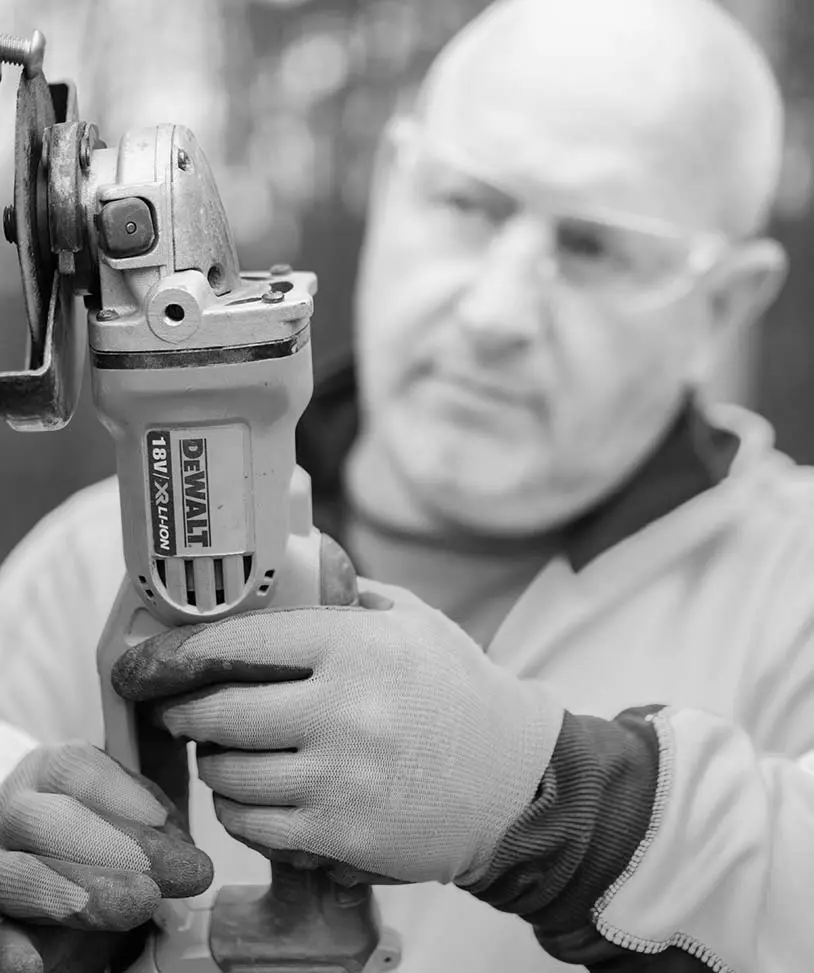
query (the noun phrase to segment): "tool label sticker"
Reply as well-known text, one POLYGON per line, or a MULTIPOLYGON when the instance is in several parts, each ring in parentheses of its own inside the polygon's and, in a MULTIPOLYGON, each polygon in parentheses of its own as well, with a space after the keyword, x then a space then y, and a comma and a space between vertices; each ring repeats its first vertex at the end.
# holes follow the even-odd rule
POLYGON ((221 556, 253 550, 250 539, 253 535, 253 510, 250 500, 251 464, 248 431, 242 424, 226 426, 148 431, 145 442, 148 476, 148 497, 151 510, 153 550, 158 557, 188 557, 198 554, 221 556))
POLYGON ((148 493, 150 502, 153 536, 153 546, 156 554, 166 556, 174 556, 176 552, 176 534, 173 495, 173 479, 171 441, 169 431, 149 431, 147 438, 148 493))

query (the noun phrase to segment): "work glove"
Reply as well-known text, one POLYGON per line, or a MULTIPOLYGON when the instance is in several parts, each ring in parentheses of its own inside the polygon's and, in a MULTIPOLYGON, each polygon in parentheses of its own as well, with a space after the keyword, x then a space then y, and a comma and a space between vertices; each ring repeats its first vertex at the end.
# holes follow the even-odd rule
POLYGON ((317 607, 248 614, 207 625, 169 631, 126 651, 113 670, 113 686, 126 700, 160 700, 154 717, 175 736, 197 741, 199 775, 214 791, 217 816, 231 835, 273 858, 280 852, 303 852, 340 865, 332 874, 341 881, 361 872, 403 881, 476 882, 507 829, 534 799, 559 733, 564 711, 542 684, 520 680, 494 665, 457 625, 404 590, 362 581, 359 607, 317 607))
POLYGON ((102 931, 125 932, 148 922, 163 898, 187 897, 204 891, 212 881, 212 863, 180 826, 175 808, 154 784, 128 771, 90 744, 78 743, 39 747, 23 758, 0 786, 0 972, 50 969, 54 957, 60 957, 58 969, 69 969, 85 941, 92 953, 98 953, 102 931))

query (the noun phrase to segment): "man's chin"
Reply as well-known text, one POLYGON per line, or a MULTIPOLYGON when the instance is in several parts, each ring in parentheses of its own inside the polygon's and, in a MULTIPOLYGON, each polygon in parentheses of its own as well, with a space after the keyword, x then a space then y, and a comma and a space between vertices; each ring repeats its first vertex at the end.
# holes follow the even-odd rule
POLYGON ((496 536, 519 536, 546 531, 559 525, 573 513, 572 503, 550 476, 547 458, 538 438, 536 452, 528 445, 534 437, 531 430, 502 429, 493 433, 467 431, 438 421, 423 421, 415 413, 409 421, 391 425, 387 439, 389 455, 400 480, 407 486, 414 500, 432 519, 463 531, 496 536))
POLYGON ((459 531, 497 537, 526 536, 537 533, 544 533, 559 526, 574 514, 568 496, 554 496, 544 479, 525 470, 512 477, 507 463, 493 459, 491 464, 454 468, 440 464, 429 465, 423 469, 412 464, 406 472, 413 496, 432 519, 459 531))

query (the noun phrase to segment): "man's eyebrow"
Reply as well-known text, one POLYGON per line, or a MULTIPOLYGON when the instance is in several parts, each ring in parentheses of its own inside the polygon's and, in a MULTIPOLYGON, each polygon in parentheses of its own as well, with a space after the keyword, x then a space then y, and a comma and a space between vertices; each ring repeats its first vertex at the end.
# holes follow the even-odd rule
POLYGON ((431 177, 454 179, 469 186, 475 187, 507 202, 516 203, 518 198, 511 188, 502 186, 487 176, 457 166, 454 162, 437 157, 426 157, 418 161, 418 170, 431 177))

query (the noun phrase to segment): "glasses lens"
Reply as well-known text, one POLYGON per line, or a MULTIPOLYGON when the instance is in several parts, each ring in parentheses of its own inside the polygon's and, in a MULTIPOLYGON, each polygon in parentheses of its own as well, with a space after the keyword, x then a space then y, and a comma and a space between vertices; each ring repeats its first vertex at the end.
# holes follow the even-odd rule
POLYGON ((686 271, 689 254, 688 242, 680 238, 613 223, 581 217, 560 217, 556 225, 556 241, 557 261, 563 277, 576 286, 602 291, 628 293, 651 288, 657 288, 686 271))
POLYGON ((468 157, 436 140, 419 137, 416 128, 405 127, 398 132, 418 199, 424 204, 428 228, 437 242, 471 248, 487 246, 515 214, 532 213, 544 222, 550 248, 545 260, 547 268, 568 284, 593 295, 597 300, 652 301, 691 285, 694 274, 708 264, 709 251, 704 241, 660 222, 619 214, 591 214, 561 212, 553 199, 546 200, 495 179, 494 173, 479 172, 468 157))

